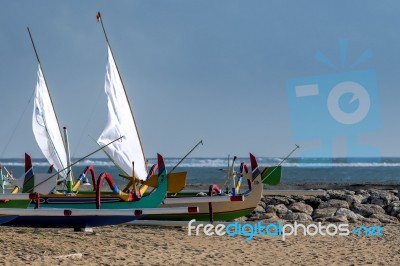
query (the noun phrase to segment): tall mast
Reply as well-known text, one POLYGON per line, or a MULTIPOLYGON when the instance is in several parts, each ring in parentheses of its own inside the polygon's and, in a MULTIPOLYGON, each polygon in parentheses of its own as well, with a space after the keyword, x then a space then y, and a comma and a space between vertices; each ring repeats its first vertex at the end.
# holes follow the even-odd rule
MULTIPOLYGON (((138 130, 137 125, 133 112, 127 93, 117 64, 115 63, 118 74, 122 84, 127 101, 130 109, 131 115, 133 119, 138 136, 142 152, 142 153, 145 163, 147 162, 143 147, 142 141, 138 130)), ((98 12, 96 16, 97 20, 100 21, 103 31, 106 41, 113 57, 115 62, 115 60, 115 58, 110 44, 106 33, 105 29, 100 12, 98 12)))

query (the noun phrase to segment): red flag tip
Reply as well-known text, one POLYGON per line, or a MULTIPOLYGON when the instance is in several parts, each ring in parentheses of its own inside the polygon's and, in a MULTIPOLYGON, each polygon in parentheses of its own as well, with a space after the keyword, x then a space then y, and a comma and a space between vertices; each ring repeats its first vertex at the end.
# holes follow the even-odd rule
POLYGON ((100 12, 98 12, 97 11, 96 18, 98 22, 101 18, 101 16, 100 12))

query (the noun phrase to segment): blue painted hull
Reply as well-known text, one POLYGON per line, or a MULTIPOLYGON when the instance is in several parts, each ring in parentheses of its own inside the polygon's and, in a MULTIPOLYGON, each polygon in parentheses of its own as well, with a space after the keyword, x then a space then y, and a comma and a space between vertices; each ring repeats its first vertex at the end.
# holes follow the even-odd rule
POLYGON ((5 216, 0 216, 0 225, 2 225, 11 221, 17 218, 19 216, 4 215, 5 216))
MULTIPOLYGON (((1 225, 10 226, 16 226, 39 227, 55 227, 78 228, 93 227, 110 225, 114 225, 129 222, 141 218, 141 216, 22 216, 18 217, 18 219, 11 219, 18 216, 3 216, 5 217, 9 217, 10 221, 1 225)), ((2 221, 0 216, 0 223, 2 221)))

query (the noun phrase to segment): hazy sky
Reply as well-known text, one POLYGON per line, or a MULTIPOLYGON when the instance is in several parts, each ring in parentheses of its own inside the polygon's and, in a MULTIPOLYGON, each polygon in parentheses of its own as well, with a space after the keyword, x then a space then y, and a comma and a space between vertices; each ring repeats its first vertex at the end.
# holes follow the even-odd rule
MULTIPOLYGON (((346 142, 348 135, 335 132, 327 135, 318 129, 326 128, 325 123, 313 118, 293 121, 299 113, 298 106, 290 102, 291 90, 287 87, 291 80, 314 77, 318 80, 325 80, 326 75, 370 69, 374 71, 376 86, 370 100, 375 113, 372 127, 353 131, 352 139, 374 146, 384 156, 399 156, 400 140, 399 104, 400 60, 400 1, 327 1, 258 1, 206 0, 202 1, 180 0, 169 1, 155 0, 97 1, 2 1, 0 12, 0 67, 1 113, 0 152, 2 157, 22 157, 25 151, 36 157, 43 157, 32 134, 31 122, 33 103, 31 98, 36 84, 37 63, 26 28, 31 29, 60 123, 68 127, 71 152, 74 157, 82 156, 98 148, 89 135, 97 139, 105 125, 107 116, 104 80, 107 53, 105 40, 101 28, 95 17, 97 11, 101 12, 111 45, 132 105, 147 156, 154 158, 157 152, 169 157, 183 155, 202 138, 204 143, 191 156, 221 156, 232 155, 247 156, 249 151, 259 156, 286 156, 297 142, 301 144, 303 152, 323 141, 332 141, 335 155, 364 155, 363 151, 349 152, 350 147, 346 142), (357 66, 351 66, 361 54, 368 50, 372 52, 372 57, 357 66), (318 52, 330 59, 338 68, 334 69, 315 59, 318 52), (348 43, 345 63, 341 63, 340 41, 346 39, 348 43), (299 140, 303 135, 310 139, 299 140)), ((305 106, 317 115, 327 111, 317 104, 305 106)), ((324 155, 331 156, 329 149, 324 155)), ((96 157, 104 156, 99 152, 96 157)))

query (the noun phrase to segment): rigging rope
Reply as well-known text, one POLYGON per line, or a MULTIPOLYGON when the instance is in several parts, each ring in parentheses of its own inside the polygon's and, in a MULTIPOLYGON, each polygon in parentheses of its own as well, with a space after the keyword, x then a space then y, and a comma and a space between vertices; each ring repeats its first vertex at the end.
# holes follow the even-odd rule
MULTIPOLYGON (((98 91, 97 99, 95 101, 90 114, 87 121, 80 134, 80 137, 78 138, 78 142, 75 147, 73 151, 74 151, 71 157, 71 158, 75 158, 75 156, 78 151, 83 138, 84 133, 87 131, 87 128, 92 119, 94 112, 97 106, 101 95, 102 95, 103 91, 99 90, 98 91)), ((97 141, 96 142, 97 144, 97 141)))
POLYGON ((24 109, 18 120, 16 125, 12 132, 12 133, 7 143, 1 153, 0 158, 3 158, 4 154, 12 140, 15 135, 15 133, 18 128, 27 109, 30 105, 30 101, 31 102, 34 95, 35 90, 33 90, 29 99, 28 103, 26 104, 24 109))

